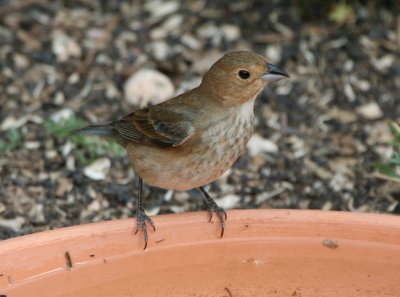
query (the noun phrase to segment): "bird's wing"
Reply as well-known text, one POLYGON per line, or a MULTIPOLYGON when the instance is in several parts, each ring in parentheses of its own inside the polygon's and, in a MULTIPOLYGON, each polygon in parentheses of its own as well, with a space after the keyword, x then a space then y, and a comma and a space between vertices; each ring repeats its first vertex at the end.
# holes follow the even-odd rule
POLYGON ((165 108, 158 108, 158 106, 153 106, 153 107, 142 109, 132 113, 126 116, 120 120, 112 123, 111 125, 118 133, 124 139, 139 143, 150 144, 161 147, 175 147, 184 143, 194 132, 194 128, 188 116, 165 108))

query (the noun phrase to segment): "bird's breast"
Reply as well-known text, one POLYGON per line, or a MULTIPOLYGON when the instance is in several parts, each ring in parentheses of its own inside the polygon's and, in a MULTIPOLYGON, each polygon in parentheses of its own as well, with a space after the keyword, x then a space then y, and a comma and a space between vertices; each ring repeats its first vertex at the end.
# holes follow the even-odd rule
MULTIPOLYGON (((230 168, 237 159, 241 155, 245 152, 247 143, 252 135, 253 125, 253 111, 252 106, 247 112, 235 111, 219 121, 214 122, 203 130, 200 135, 200 141, 194 146, 190 155, 191 165, 188 171, 195 174, 187 174, 186 176, 192 176, 192 188, 204 185, 212 182, 221 176, 226 170, 230 168)), ((185 174, 190 172, 183 172, 185 174)))
POLYGON ((226 170, 230 168, 240 155, 245 152, 246 145, 251 136, 253 127, 253 111, 252 106, 244 106, 245 109, 232 110, 228 113, 212 120, 208 124, 197 131, 193 138, 181 146, 171 149, 132 147, 129 156, 135 168, 143 179, 151 185, 162 188, 179 190, 184 191, 202 186, 212 182, 219 178, 226 170))
POLYGON ((240 155, 244 153, 246 145, 250 138, 252 133, 253 123, 253 117, 244 118, 237 115, 231 118, 214 125, 214 126, 202 132, 202 143, 199 147, 199 150, 204 152, 199 159, 206 158, 214 159, 216 167, 221 167, 230 166, 240 155))

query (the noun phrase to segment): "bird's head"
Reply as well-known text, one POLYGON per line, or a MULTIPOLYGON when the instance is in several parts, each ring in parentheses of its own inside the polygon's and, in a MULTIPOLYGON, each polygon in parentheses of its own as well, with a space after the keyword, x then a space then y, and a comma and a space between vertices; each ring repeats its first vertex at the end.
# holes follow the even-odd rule
POLYGON ((241 104, 257 96, 267 84, 273 82, 290 77, 285 71, 269 63, 263 56, 247 51, 239 51, 226 54, 215 63, 205 75, 201 84, 200 88, 210 95, 212 100, 216 100, 227 106, 233 106, 241 104))

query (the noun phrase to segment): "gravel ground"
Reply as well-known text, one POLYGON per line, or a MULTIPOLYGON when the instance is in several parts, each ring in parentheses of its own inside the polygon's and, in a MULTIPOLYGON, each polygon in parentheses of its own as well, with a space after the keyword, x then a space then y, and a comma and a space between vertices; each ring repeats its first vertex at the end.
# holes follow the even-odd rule
MULTIPOLYGON (((256 51, 287 71, 292 77, 266 89, 256 103, 256 126, 246 154, 221 179, 209 186, 209 191, 224 208, 292 208, 391 213, 400 213, 400 184, 381 178, 374 172, 374 163, 389 158, 393 150, 387 143, 391 138, 387 125, 388 119, 400 122, 400 34, 399 1, 362 1, 346 12, 331 4, 326 10, 316 6, 304 7, 291 1, 88 1, 0 0, 0 239, 71 225, 133 216, 138 179, 120 147, 103 140, 68 137, 67 131, 84 123, 107 123, 143 106, 156 103, 197 85, 207 68, 225 52, 242 49, 256 51)), ((174 192, 145 187, 146 207, 150 215, 198 210, 204 208, 198 191, 174 192)))

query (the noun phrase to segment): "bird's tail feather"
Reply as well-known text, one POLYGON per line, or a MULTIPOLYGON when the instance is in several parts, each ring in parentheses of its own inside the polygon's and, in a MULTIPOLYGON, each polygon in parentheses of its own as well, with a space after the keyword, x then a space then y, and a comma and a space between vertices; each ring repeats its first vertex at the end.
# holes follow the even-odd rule
POLYGON ((113 129, 111 126, 107 125, 94 125, 86 127, 85 127, 71 132, 72 135, 94 135, 99 136, 112 137, 113 135, 113 129))

